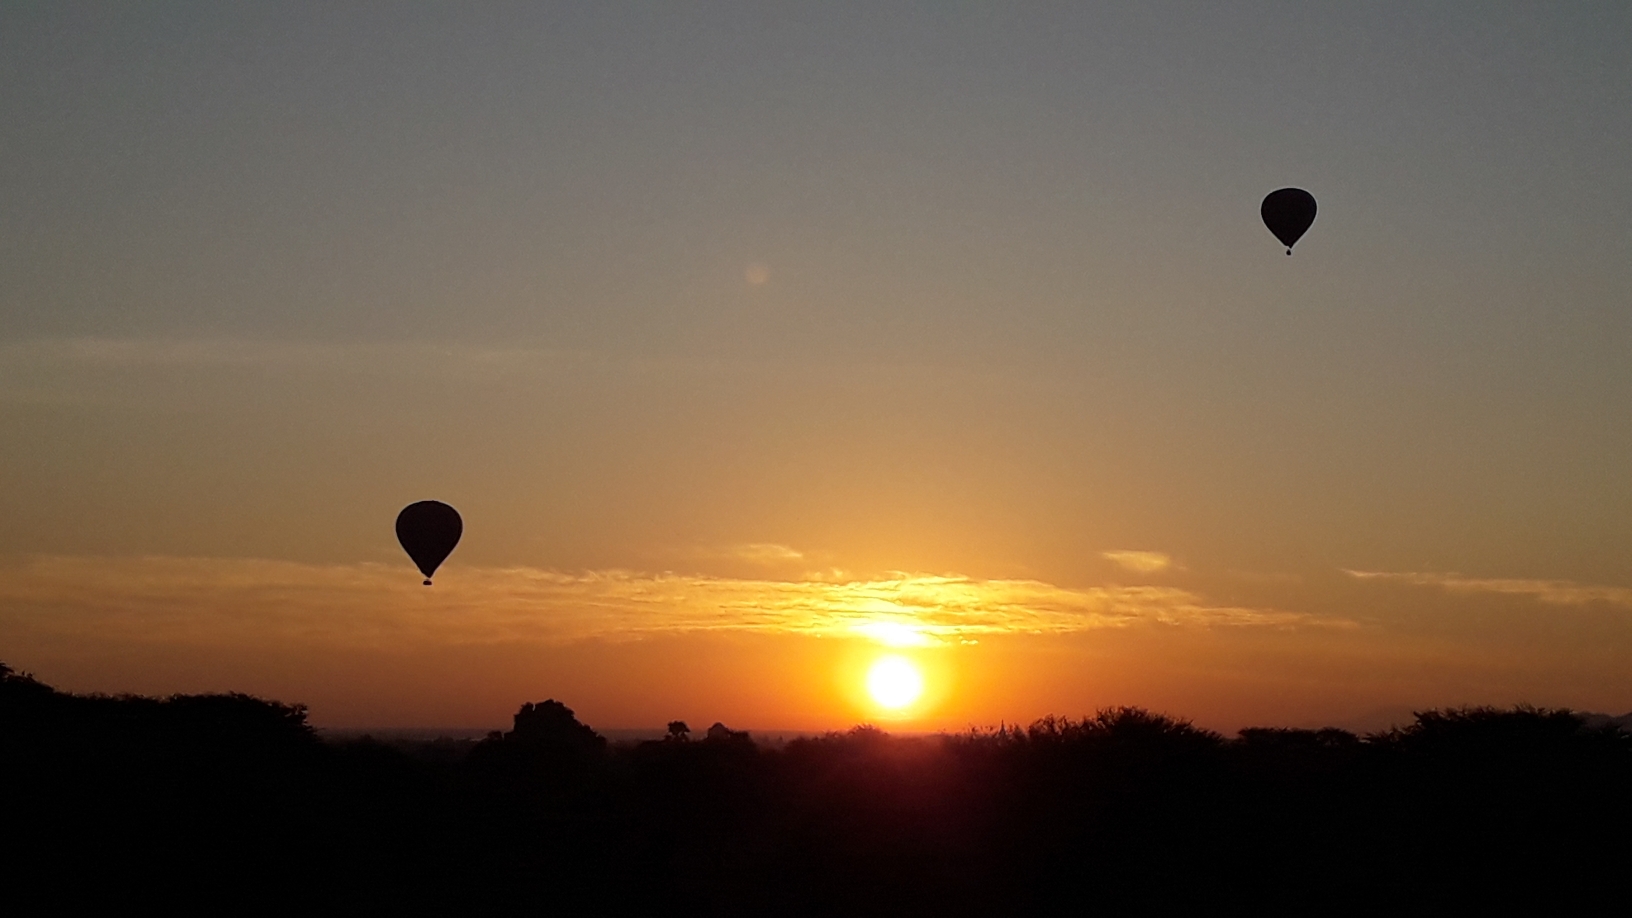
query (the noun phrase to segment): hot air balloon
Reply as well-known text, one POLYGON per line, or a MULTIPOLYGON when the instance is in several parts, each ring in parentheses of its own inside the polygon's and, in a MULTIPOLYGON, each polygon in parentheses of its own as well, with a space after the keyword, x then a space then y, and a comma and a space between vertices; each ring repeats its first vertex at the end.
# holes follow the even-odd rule
POLYGON ((401 510, 396 520, 396 534, 403 548, 426 578, 423 585, 430 586, 433 573, 455 548, 461 538, 463 525, 459 513, 452 507, 439 501, 427 500, 411 504, 401 510))
POLYGON ((1291 255, 1293 246, 1309 228, 1315 219, 1317 207, 1314 197, 1304 189, 1288 187, 1271 192, 1263 201, 1261 207, 1262 219, 1273 235, 1287 247, 1287 254, 1291 255))

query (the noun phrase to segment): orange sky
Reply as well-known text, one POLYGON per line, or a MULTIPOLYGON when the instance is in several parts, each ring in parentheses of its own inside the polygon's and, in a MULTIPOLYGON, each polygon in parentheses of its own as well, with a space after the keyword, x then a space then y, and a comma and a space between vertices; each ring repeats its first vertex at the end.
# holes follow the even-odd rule
POLYGON ((597 728, 653 727, 674 719, 761 729, 826 729, 886 717, 861 691, 869 661, 898 652, 924 667, 925 697, 891 724, 943 729, 1140 704, 1228 730, 1247 724, 1383 726, 1422 706, 1526 702, 1623 713, 1632 703, 1632 157, 1632 13, 1616 5, 1311 8, 902 4, 781 9, 726 3, 525 8, 15 8, 0 16, 0 344, 0 660, 68 690, 154 693, 241 690, 308 704, 327 726, 502 726, 520 702, 560 698, 597 728), (465 540, 427 591, 391 537, 397 510, 423 498, 448 501, 465 516, 465 540), (1291 259, 1258 221, 1264 193, 1306 186, 1321 206, 1291 259))
MULTIPOLYGON (((868 581, 817 573, 761 578, 449 566, 428 590, 401 564, 334 565, 204 558, 34 558, 3 570, 0 584, 9 649, 70 686, 113 691, 242 690, 306 700, 320 724, 335 726, 481 726, 501 723, 515 697, 563 696, 604 727, 649 726, 679 719, 783 729, 829 729, 868 720, 916 729, 961 728, 1130 702, 1180 712, 1223 730, 1259 722, 1379 726, 1415 707, 1505 696, 1539 703, 1611 708, 1632 679, 1616 671, 1622 647, 1603 619, 1632 608, 1632 591, 1562 583, 1349 572, 1315 592, 1339 592, 1367 613, 1314 615, 1271 604, 1210 601, 1164 555, 1113 553, 1122 567, 1114 585, 1068 588, 1031 580, 979 580, 949 575, 896 575, 868 581), (902 713, 883 710, 863 690, 867 666, 885 653, 906 656, 925 674, 925 696, 902 713), (1566 652, 1538 652, 1536 639, 1562 646, 1581 641, 1566 652)), ((789 548, 755 544, 738 550, 756 563, 785 563, 789 548)), ((1240 595, 1310 595, 1290 576, 1268 589, 1238 588, 1240 595)))

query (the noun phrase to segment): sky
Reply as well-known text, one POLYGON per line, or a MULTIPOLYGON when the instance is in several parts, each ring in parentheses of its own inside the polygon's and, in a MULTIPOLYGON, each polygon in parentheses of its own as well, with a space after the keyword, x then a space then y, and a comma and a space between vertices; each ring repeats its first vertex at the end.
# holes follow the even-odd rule
POLYGON ((0 8, 0 547, 0 660, 68 691, 165 693, 237 690, 307 704, 320 727, 503 726, 521 702, 558 698, 601 729, 712 722, 753 729, 956 729, 1137 704, 1222 730, 1263 724, 1378 729, 1431 706, 1523 703, 1619 713, 1632 709, 1632 53, 1632 8, 1615 3, 611 3, 6 5, 0 8), (465 517, 464 541, 426 589, 392 535, 397 510, 422 498, 448 501, 465 517), (1258 219, 1262 196, 1287 185, 1313 192, 1320 214, 1290 259, 1258 219), (923 673, 924 695, 905 710, 880 709, 864 676, 881 654, 907 657, 923 673))

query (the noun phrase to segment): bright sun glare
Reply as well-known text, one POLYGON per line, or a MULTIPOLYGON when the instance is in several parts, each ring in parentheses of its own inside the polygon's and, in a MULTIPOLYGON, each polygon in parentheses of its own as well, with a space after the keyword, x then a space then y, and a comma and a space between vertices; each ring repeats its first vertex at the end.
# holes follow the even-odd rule
POLYGON ((868 673, 867 684, 869 692, 874 700, 883 707, 891 709, 903 708, 916 700, 922 692, 923 682, 921 674, 911 662, 901 656, 885 656, 875 662, 868 673))

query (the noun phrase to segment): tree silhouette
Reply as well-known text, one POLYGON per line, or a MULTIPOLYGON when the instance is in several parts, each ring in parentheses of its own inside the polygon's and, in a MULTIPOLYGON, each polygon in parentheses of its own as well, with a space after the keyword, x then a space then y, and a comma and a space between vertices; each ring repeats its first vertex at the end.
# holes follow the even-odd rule
POLYGON ((1632 818, 1632 734, 1558 710, 1471 708, 1420 712, 1409 726, 1362 737, 1340 730, 1247 729, 1229 740, 1179 719, 1130 707, 949 736, 894 736, 869 725, 767 747, 717 722, 700 743, 676 720, 661 741, 612 745, 556 700, 520 705, 511 730, 471 743, 324 741, 308 726, 304 707, 233 694, 159 698, 69 695, 0 664, 0 855, 13 899, 47 894, 66 911, 104 910, 186 900, 290 907, 322 899, 372 911, 627 913, 929 915, 1178 913, 1233 906, 1269 913, 1373 911, 1455 912, 1503 906, 1570 914, 1617 892, 1632 818))
POLYGON ((551 699, 536 704, 524 703, 514 717, 512 731, 504 737, 508 741, 526 746, 559 748, 585 753, 598 753, 606 748, 606 740, 592 729, 577 720, 573 711, 562 703, 551 699))

